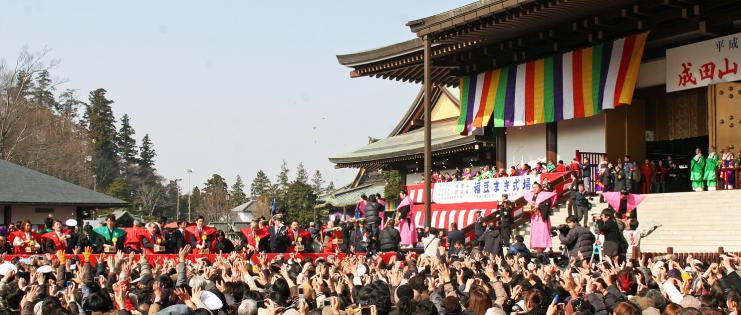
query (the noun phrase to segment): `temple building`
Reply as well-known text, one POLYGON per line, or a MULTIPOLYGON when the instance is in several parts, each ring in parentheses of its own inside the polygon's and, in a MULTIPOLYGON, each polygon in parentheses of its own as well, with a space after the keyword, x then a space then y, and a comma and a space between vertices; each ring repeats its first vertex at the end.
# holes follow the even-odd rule
MULTIPOLYGON (((431 144, 433 169, 444 171, 467 166, 492 165, 507 167, 519 164, 563 160, 567 162, 576 157, 592 157, 592 164, 603 155, 614 161, 628 154, 635 160, 673 158, 681 163, 688 163, 696 147, 706 153, 710 146, 738 151, 741 146, 741 74, 737 71, 741 58, 741 1, 608 0, 551 0, 525 1, 482 0, 465 6, 407 23, 416 38, 379 48, 337 56, 339 63, 351 68, 350 77, 370 77, 425 84, 425 61, 429 62, 430 101, 432 105, 431 144)), ((388 137, 352 151, 331 156, 330 161, 340 167, 376 167, 399 170, 406 185, 422 180, 424 146, 422 101, 424 92, 420 92, 415 102, 388 137)))

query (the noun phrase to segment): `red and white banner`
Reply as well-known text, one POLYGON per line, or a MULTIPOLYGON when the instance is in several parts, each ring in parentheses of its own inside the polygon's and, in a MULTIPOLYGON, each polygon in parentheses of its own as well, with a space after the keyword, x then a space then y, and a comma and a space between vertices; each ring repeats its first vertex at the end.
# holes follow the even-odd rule
POLYGON ((725 36, 666 50, 666 91, 671 92, 705 86, 716 83, 741 80, 741 73, 739 66, 741 62, 741 49, 739 45, 741 41, 741 33, 725 36))

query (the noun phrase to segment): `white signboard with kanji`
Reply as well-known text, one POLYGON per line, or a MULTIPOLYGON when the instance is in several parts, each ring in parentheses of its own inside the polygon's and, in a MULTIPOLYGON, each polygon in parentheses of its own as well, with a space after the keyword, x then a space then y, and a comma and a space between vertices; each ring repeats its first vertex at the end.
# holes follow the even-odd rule
POLYGON ((451 182, 435 183, 432 193, 432 199, 434 203, 446 204, 447 203, 479 202, 500 201, 502 194, 508 194, 509 200, 514 200, 521 196, 523 193, 532 189, 532 184, 536 182, 538 177, 534 175, 520 176, 498 178, 477 180, 472 180, 451 182))
POLYGON ((741 72, 739 68, 741 61, 741 49, 739 45, 741 41, 741 33, 725 36, 692 44, 666 50, 666 91, 670 92, 706 86, 710 84, 741 80, 741 72))

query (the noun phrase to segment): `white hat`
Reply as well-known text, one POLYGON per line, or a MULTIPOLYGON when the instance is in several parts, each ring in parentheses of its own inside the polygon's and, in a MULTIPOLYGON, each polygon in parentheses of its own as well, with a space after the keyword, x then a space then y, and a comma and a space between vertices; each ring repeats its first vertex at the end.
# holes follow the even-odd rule
POLYGON ((43 274, 47 273, 51 273, 53 270, 51 266, 49 265, 44 265, 40 267, 39 266, 36 271, 43 274))
POLYGON ((69 227, 74 227, 78 225, 78 224, 77 220, 73 219, 69 219, 65 221, 65 225, 69 227))
POLYGON ((8 270, 12 270, 16 272, 17 272, 17 267, 13 264, 9 262, 6 261, 1 264, 0 265, 0 276, 4 276, 7 272, 8 270))
POLYGON ((213 293, 209 291, 201 291, 201 295, 200 296, 201 302, 207 309, 212 310, 217 310, 222 308, 223 307, 223 303, 218 297, 218 296, 213 293))
POLYGON ((367 267, 364 265, 362 264, 357 267, 357 274, 360 278, 361 277, 367 273, 367 267))

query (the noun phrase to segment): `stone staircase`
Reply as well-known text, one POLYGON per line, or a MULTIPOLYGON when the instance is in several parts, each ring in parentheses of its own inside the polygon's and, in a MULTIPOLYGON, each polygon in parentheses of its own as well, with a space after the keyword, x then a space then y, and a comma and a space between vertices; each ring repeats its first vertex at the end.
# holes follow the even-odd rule
MULTIPOLYGON (((725 251, 732 252, 741 251, 741 190, 731 190, 729 191, 693 192, 657 194, 650 194, 638 208, 639 230, 646 231, 657 224, 661 226, 652 233, 641 240, 641 252, 666 252, 667 247, 673 247, 675 252, 716 252, 721 245, 725 251)), ((556 226, 565 222, 567 214, 566 203, 557 205, 551 218, 552 226, 556 226)), ((607 203, 599 203, 599 197, 594 197, 592 201, 594 205, 590 211, 590 229, 594 229, 591 216, 599 214, 601 210, 607 207, 607 203)), ((525 244, 529 244, 529 235, 530 223, 525 223, 514 232, 525 237, 525 244)), ((553 249, 557 250, 560 244, 557 237, 553 237, 553 249)))

